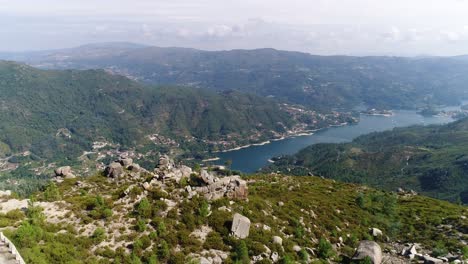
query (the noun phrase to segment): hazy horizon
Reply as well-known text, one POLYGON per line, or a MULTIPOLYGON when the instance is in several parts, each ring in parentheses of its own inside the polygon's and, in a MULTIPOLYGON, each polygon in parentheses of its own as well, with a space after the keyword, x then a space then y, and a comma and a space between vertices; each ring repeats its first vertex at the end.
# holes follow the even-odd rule
POLYGON ((397 0, 390 2, 366 0, 318 0, 314 1, 300 0, 283 1, 275 0, 243 0, 232 2, 209 0, 191 1, 187 0, 157 1, 142 0, 135 2, 124 0, 104 0, 97 2, 89 0, 76 1, 42 0, 38 1, 28 0, 14 1, 0 0, 0 21, 3 26, 0 31, 5 41, 0 42, 0 52, 10 52, 69 48, 91 43, 114 42, 129 42, 162 47, 174 46, 210 50, 273 48, 281 50, 297 51, 320 55, 352 55, 356 56, 375 55, 416 56, 424 55, 437 56, 448 56, 468 54, 468 17, 464 14, 468 7, 468 1, 460 0, 415 0, 411 1, 397 0))

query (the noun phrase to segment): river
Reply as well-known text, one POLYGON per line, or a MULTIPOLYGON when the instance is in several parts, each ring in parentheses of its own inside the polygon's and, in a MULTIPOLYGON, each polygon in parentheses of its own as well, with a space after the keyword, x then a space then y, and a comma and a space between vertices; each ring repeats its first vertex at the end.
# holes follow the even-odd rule
POLYGON ((351 141, 358 136, 372 132, 388 130, 393 128, 414 125, 443 124, 453 121, 452 117, 442 116, 422 116, 413 111, 406 111, 400 110, 393 111, 394 115, 389 117, 381 116, 360 115, 360 123, 338 127, 332 127, 317 131, 311 135, 293 137, 278 141, 273 141, 269 144, 258 146, 252 146, 247 148, 216 154, 220 159, 214 162, 217 164, 223 164, 228 160, 232 161, 231 169, 240 171, 246 173, 251 173, 256 171, 262 167, 267 166, 270 158, 285 155, 293 154, 310 145, 318 143, 334 143, 347 142, 351 141))

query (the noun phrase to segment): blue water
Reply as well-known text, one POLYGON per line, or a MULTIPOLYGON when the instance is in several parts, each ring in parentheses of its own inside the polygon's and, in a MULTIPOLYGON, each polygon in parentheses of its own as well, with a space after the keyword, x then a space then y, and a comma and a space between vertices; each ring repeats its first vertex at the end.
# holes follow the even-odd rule
POLYGON ((454 119, 444 116, 437 116, 425 117, 418 114, 414 111, 394 111, 394 115, 390 117, 361 115, 359 123, 340 127, 333 127, 318 131, 311 135, 289 138, 260 146, 253 146, 238 150, 222 153, 218 153, 219 160, 214 163, 219 164, 223 164, 227 159, 232 161, 231 169, 248 173, 254 172, 263 167, 269 164, 268 159, 282 155, 293 154, 310 145, 318 143, 332 143, 349 142, 358 136, 372 132, 388 130, 393 128, 414 125, 442 124, 451 122, 454 119))

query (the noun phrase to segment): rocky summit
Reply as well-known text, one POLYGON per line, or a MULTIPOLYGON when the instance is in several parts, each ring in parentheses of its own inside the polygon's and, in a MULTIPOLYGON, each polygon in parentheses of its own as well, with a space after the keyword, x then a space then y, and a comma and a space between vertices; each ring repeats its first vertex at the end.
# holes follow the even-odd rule
POLYGON ((190 167, 165 155, 160 155, 150 170, 143 168, 127 155, 109 161, 102 171, 94 175, 69 177, 71 170, 67 167, 57 168, 55 180, 42 191, 35 194, 28 200, 15 199, 6 191, 0 203, 0 224, 5 235, 10 238, 27 263, 297 263, 407 263, 413 261, 428 263, 452 262, 463 263, 468 254, 467 241, 468 211, 465 207, 417 195, 409 195, 399 192, 384 192, 357 185, 347 184, 312 176, 294 177, 275 174, 246 176, 236 175, 222 167, 190 167))

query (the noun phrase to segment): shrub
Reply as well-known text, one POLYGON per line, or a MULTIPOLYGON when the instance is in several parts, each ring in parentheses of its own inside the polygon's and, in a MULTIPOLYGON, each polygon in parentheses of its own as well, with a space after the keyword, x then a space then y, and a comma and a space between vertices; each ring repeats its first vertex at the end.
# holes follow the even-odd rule
POLYGON ((105 230, 103 228, 99 227, 97 228, 96 228, 91 237, 96 244, 97 244, 103 241, 106 237, 105 230))
POLYGON ((238 242, 235 249, 236 258, 234 259, 240 263, 244 264, 248 264, 250 263, 250 259, 248 253, 248 249, 246 244, 244 240, 242 240, 238 242))
POLYGON ((148 200, 149 199, 143 198, 139 203, 137 206, 136 210, 138 215, 141 217, 146 218, 151 218, 152 214, 152 210, 151 205, 148 200))
POLYGON ((323 259, 327 259, 333 256, 334 254, 334 252, 331 243, 326 240, 327 239, 321 238, 319 241, 319 243, 317 249, 317 253, 319 257, 323 259))

